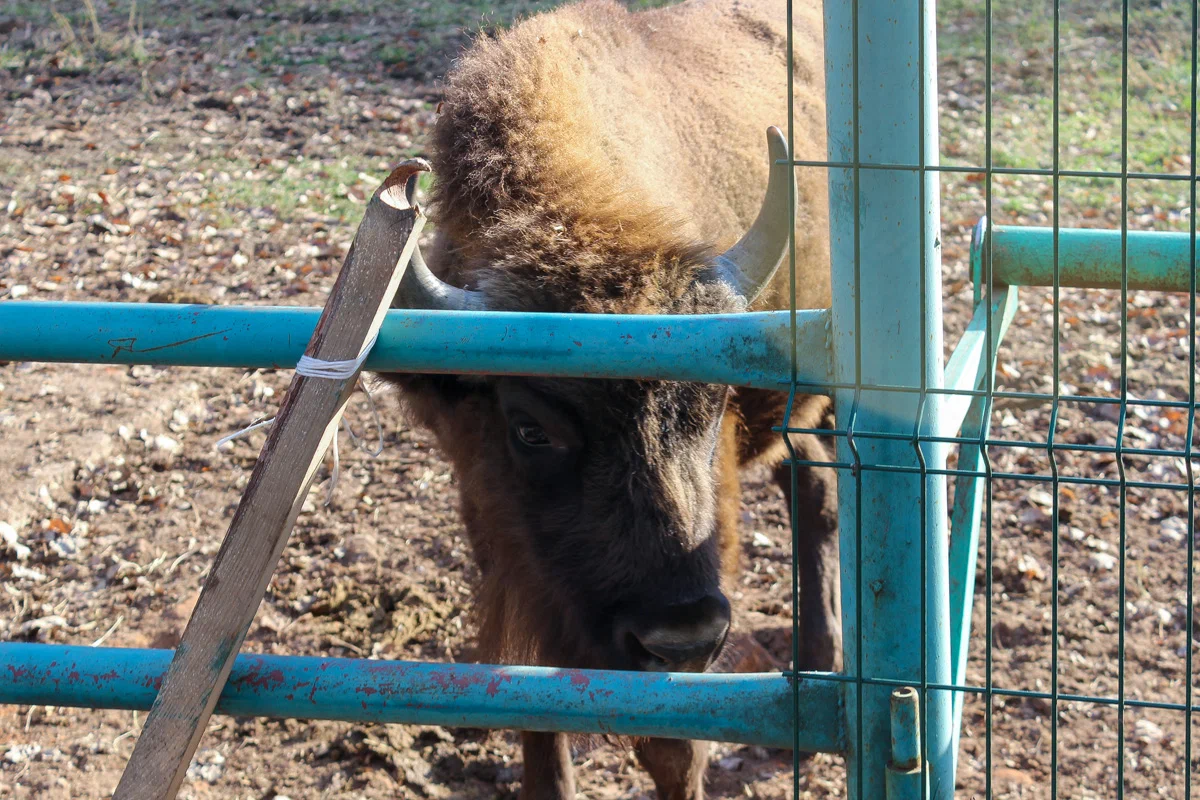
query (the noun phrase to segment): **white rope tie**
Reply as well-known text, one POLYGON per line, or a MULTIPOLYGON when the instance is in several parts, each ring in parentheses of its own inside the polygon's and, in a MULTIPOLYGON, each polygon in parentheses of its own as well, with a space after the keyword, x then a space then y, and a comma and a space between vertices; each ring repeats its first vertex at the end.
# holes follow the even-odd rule
MULTIPOLYGON (((304 355, 299 360, 295 368, 296 373, 306 377, 340 380, 345 380, 355 375, 365 362, 377 339, 377 333, 367 341, 359 355, 355 359, 339 360, 323 360, 304 355)), ((335 431, 333 446, 333 467, 324 506, 331 502, 340 474, 339 434, 340 428, 344 427, 354 446, 375 458, 383 452, 384 444, 382 424, 373 398, 361 376, 356 383, 366 394, 378 434, 378 444, 374 452, 365 448, 362 440, 355 433, 347 420, 342 416, 339 431, 335 431)), ((274 422, 273 418, 258 421, 219 440, 215 446, 217 448, 257 429, 267 426, 274 422)))
POLYGON ((356 373, 365 361, 376 342, 378 334, 375 334, 367 341, 359 355, 355 359, 327 361, 310 357, 306 354, 301 356, 295 368, 296 373, 308 377, 342 380, 348 379, 356 373))

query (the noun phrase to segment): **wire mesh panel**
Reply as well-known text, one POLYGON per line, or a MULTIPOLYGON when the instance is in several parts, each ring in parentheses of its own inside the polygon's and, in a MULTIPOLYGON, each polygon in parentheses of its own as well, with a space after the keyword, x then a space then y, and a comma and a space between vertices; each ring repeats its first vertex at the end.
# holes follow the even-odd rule
POLYGON ((798 169, 829 169, 834 286, 832 321, 837 457, 820 463, 838 471, 843 573, 847 779, 850 796, 951 796, 1044 797, 1191 796, 1194 596, 1195 272, 1197 8, 1195 3, 956 1, 937 4, 825 3, 829 159, 798 160, 798 169), (906 684, 918 689, 919 711, 906 735, 891 690, 906 684), (898 734, 919 737, 921 759, 897 762, 898 734), (896 776, 915 765, 922 778, 909 783, 896 776))

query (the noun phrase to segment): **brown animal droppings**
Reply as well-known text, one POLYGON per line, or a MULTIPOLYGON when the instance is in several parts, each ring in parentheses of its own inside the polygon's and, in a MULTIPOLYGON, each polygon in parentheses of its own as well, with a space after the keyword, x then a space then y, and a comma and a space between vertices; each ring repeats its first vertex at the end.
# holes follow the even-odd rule
POLYGON ((1013 784, 1029 786, 1037 785, 1037 781, 1032 776, 1025 772, 1013 768, 1003 767, 994 768, 993 778, 996 783, 1003 784, 1013 784))

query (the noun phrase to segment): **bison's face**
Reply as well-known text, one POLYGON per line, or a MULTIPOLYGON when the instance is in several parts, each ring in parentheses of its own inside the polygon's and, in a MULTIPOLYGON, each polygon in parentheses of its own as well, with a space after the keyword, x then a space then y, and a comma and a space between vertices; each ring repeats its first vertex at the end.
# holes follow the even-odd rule
POLYGON ((721 591, 717 522, 717 493, 722 421, 728 388, 708 385, 627 381, 446 378, 423 381, 409 390, 456 465, 468 524, 479 558, 488 579, 516 582, 527 597, 536 597, 534 612, 548 617, 515 622, 555 632, 537 645, 552 662, 618 669, 702 671, 723 647, 730 620, 729 603, 721 591))
POLYGON ((495 460, 494 469, 510 471, 513 496, 528 544, 545 579, 556 584, 556 594, 571 604, 606 667, 641 669, 705 669, 722 646, 729 624, 729 605, 718 586, 720 571, 716 522, 716 477, 719 437, 727 390, 723 387, 684 384, 611 382, 543 382, 504 379, 495 384, 495 401, 503 429, 491 444, 505 456, 495 460))
MULTIPOLYGON (((460 477, 464 516, 484 578, 482 636, 503 641, 520 628, 533 631, 533 650, 552 663, 643 670, 704 670, 719 653, 729 628, 729 604, 720 590, 717 489, 721 469, 735 470, 732 435, 721 436, 728 388, 669 382, 408 376, 396 378, 416 415, 434 431, 460 477)), ((595 306, 625 313, 726 313, 745 310, 762 293, 790 251, 792 170, 781 131, 772 127, 767 136, 772 166, 764 206, 754 224, 735 245, 718 256, 703 246, 655 240, 624 226, 555 225, 531 212, 503 217, 520 235, 502 236, 495 229, 458 234, 493 248, 470 255, 474 289, 439 278, 416 250, 393 303, 402 307, 453 310, 579 311, 595 306)), ((447 243, 442 252, 463 252, 461 241, 447 243)))

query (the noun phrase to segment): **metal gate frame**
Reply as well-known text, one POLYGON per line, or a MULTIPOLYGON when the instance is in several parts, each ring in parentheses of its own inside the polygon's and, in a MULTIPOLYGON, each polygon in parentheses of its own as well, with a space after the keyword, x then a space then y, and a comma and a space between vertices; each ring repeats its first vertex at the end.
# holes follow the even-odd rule
MULTIPOLYGON (((1195 52, 1192 87, 1191 232, 1179 234, 994 226, 981 218, 971 245, 976 314, 943 368, 939 174, 980 170, 938 166, 935 0, 825 0, 828 161, 792 161, 793 167, 829 170, 833 307, 713 317, 627 316, 391 311, 366 366, 371 370, 689 380, 833 394, 838 422, 839 499, 845 670, 842 674, 671 675, 296 657, 240 656, 218 706, 219 713, 700 738, 845 753, 851 798, 951 798, 964 693, 994 694, 992 685, 968 687, 965 676, 982 502, 991 467, 986 456, 996 351, 1015 310, 1019 285, 1096 287, 1190 292, 1195 365, 1196 216, 1195 52), (945 466, 951 446, 960 447, 957 468, 945 466), (957 476, 952 503, 946 483, 957 476)), ((0 308, 0 360, 290 369, 310 337, 320 309, 4 301, 0 308)), ((165 651, 0 643, 0 702, 148 710, 172 653, 165 651)), ((1191 440, 1195 402, 1194 375, 1187 407, 1191 440)), ((1188 559, 1193 564, 1193 520, 1189 520, 1188 559)), ((780 425, 783 436, 805 432, 780 425)), ((1190 680, 1184 710, 1192 711, 1190 680)))

